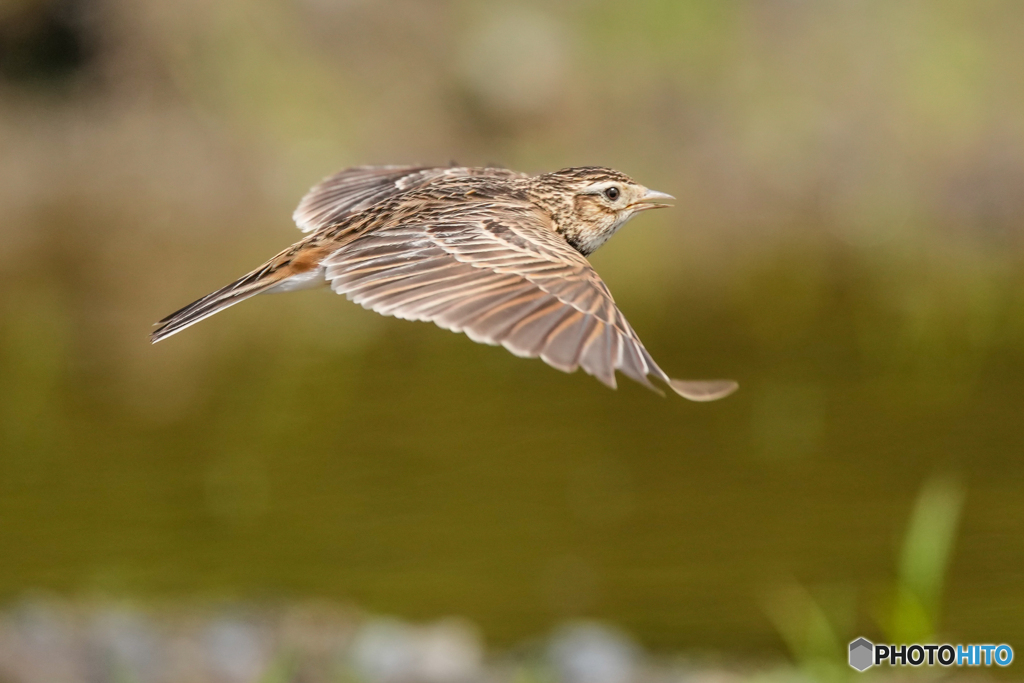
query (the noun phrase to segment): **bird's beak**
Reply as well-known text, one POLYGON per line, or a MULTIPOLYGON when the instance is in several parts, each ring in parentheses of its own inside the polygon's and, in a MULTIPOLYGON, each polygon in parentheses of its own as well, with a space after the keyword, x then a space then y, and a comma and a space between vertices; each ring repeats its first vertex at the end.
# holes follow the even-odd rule
POLYGON ((672 195, 648 189, 642 198, 636 202, 630 207, 637 211, 661 208, 667 208, 673 205, 660 202, 671 201, 675 199, 672 195))

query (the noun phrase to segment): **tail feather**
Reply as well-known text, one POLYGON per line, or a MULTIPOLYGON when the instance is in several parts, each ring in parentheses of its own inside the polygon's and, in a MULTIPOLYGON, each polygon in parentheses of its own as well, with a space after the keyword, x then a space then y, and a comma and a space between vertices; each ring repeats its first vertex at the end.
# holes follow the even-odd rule
POLYGON ((282 279, 282 273, 270 271, 265 267, 251 273, 228 285, 191 303, 156 323, 159 327, 151 333, 151 344, 160 341, 208 317, 274 286, 282 279))

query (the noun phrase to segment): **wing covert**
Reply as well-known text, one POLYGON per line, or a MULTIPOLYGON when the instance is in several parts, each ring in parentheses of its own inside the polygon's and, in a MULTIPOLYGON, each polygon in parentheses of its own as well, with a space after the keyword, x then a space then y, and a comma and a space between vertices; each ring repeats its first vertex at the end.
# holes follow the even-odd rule
POLYGON ((346 169, 324 179, 308 191, 293 213, 293 219, 302 232, 311 232, 337 221, 352 213, 360 211, 396 194, 421 187, 438 178, 468 176, 525 177, 525 174, 498 168, 439 167, 435 166, 360 166, 346 169))

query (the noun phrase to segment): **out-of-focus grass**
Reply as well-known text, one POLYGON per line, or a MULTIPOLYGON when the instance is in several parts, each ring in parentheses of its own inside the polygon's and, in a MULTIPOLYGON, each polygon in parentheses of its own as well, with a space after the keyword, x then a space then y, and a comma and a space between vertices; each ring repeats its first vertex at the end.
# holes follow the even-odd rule
POLYGON ((953 554, 955 537, 959 527, 964 490, 955 478, 935 478, 926 483, 915 503, 901 549, 898 572, 890 615, 884 623, 886 635, 890 643, 917 643, 932 642, 939 633, 942 599, 948 570, 953 554))
MULTIPOLYGON (((945 579, 954 551, 954 542, 960 519, 964 493, 963 487, 955 477, 935 476, 924 483, 913 506, 900 547, 894 579, 881 595, 858 597, 876 601, 876 623, 871 630, 881 632, 886 643, 901 644, 943 642, 940 618, 945 579)), ((847 664, 848 644, 865 633, 856 622, 856 593, 850 585, 819 591, 816 596, 796 582, 772 592, 767 603, 767 611, 789 649, 797 666, 813 680, 834 681, 864 675, 851 669, 847 664)))

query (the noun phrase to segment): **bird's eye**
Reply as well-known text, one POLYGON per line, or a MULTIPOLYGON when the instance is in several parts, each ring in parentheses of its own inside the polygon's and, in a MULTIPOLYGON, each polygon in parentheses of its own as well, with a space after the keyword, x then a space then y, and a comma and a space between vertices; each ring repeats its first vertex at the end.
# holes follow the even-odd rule
POLYGON ((607 188, 604 192, 604 194, 609 201, 615 201, 619 197, 620 193, 619 188, 612 186, 607 188))

